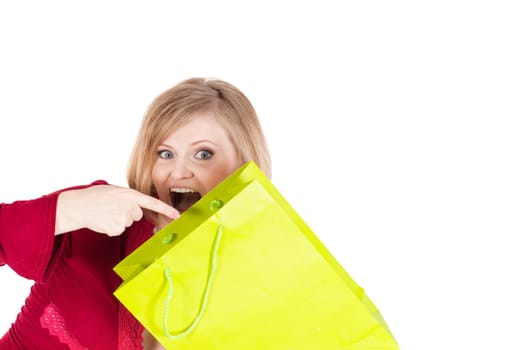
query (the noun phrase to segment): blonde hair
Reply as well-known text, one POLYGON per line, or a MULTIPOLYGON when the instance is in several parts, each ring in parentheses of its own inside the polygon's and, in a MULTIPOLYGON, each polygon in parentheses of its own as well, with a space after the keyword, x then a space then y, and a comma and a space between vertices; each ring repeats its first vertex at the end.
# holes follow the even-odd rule
POLYGON ((128 183, 130 187, 146 194, 155 195, 155 191, 152 180, 152 170, 157 158, 157 147, 174 131, 191 120, 197 113, 211 113, 226 130, 243 162, 253 160, 267 176, 271 178, 271 161, 266 140, 256 112, 249 100, 238 88, 222 80, 205 78, 190 78, 179 83, 161 94, 151 103, 144 116, 130 159, 128 169, 128 183))

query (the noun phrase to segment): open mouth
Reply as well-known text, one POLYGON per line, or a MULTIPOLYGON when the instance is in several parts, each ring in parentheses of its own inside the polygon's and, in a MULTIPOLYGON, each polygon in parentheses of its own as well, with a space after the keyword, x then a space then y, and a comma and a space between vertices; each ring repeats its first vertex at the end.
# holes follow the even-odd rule
POLYGON ((181 213, 189 208, 201 198, 200 193, 188 188, 172 188, 171 191, 171 196, 172 206, 178 210, 181 213))

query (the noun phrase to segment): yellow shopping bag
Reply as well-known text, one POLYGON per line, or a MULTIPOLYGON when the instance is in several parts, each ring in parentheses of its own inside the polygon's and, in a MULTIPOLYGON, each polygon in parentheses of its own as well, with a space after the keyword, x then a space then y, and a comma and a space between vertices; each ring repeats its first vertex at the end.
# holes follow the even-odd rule
POLYGON ((329 350, 334 349, 400 349, 374 304, 337 261, 258 167, 252 162, 248 162, 217 186, 174 221, 158 232, 114 268, 124 281, 114 294, 125 306, 166 349, 252 349, 270 349, 274 350, 303 349, 329 350))

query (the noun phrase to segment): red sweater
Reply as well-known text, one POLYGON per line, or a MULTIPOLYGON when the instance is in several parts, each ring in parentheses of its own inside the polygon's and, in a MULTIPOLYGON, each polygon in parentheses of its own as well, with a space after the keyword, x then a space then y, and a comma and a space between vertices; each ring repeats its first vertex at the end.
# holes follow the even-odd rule
MULTIPOLYGON (((121 236, 111 237, 85 229, 55 236, 55 214, 59 191, 33 200, 0 205, 0 265, 8 264, 18 274, 35 282, 25 303, 11 328, 0 340, 0 350, 23 349, 47 350, 88 349, 93 350, 140 349, 142 327, 128 315, 113 295, 121 280, 113 271, 113 267, 129 253, 150 236, 154 226, 144 220, 135 223, 121 236)), ((92 184, 101 184, 105 182, 99 181, 92 184)))

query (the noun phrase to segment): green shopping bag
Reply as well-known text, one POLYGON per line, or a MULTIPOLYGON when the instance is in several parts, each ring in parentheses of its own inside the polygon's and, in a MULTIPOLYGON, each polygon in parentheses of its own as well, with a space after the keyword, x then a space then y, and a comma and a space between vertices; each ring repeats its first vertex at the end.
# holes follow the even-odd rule
POLYGON ((115 270, 124 281, 114 293, 120 301, 166 349, 270 349, 274 350, 301 349, 327 350, 332 349, 377 349, 394 350, 399 348, 378 310, 365 294, 257 166, 251 160, 218 185, 190 208, 115 266, 115 270))

